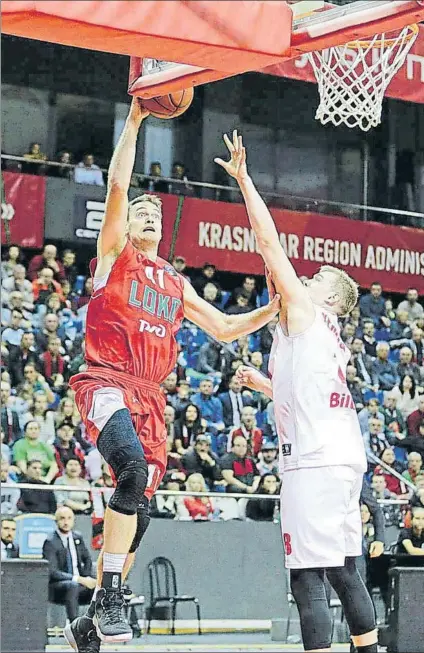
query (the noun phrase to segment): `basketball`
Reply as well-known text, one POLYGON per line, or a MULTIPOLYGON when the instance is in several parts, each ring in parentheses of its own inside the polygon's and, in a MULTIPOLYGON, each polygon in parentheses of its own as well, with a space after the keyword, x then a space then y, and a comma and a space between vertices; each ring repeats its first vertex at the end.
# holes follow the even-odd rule
POLYGON ((141 101, 143 106, 155 117, 163 119, 169 119, 177 117, 183 114, 191 104, 194 96, 193 86, 181 91, 176 91, 163 96, 149 99, 142 99, 141 101))

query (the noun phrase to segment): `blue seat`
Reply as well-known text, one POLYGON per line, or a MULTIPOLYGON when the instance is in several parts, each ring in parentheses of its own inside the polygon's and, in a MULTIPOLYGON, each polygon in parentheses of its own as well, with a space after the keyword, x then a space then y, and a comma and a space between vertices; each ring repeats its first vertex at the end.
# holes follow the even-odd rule
POLYGON ((83 275, 78 275, 75 280, 73 289, 75 293, 81 294, 83 293, 86 277, 83 275))
POLYGON ((225 305, 229 298, 231 293, 228 291, 222 291, 222 296, 221 300, 219 304, 219 308, 222 310, 223 310, 225 305))

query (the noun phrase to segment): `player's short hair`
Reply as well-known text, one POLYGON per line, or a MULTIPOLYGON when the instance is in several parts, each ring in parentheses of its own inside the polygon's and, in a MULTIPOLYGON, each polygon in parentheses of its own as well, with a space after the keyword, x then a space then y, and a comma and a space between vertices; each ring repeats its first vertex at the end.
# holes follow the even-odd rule
POLYGON ((358 285, 347 273, 340 269, 329 265, 325 265, 320 268, 320 272, 327 271, 332 272, 335 277, 334 285, 340 297, 340 313, 342 317, 348 315, 355 306, 358 300, 358 285))
POLYGON ((133 199, 129 204, 129 209, 133 207, 138 205, 139 203, 148 202, 152 203, 155 206, 160 209, 162 208, 162 200, 157 196, 150 194, 145 193, 133 199))

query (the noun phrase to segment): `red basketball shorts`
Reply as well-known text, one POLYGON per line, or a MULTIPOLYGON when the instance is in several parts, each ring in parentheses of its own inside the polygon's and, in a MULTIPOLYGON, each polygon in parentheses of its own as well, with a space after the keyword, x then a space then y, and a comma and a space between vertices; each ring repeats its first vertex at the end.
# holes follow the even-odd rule
POLYGON ((135 378, 122 372, 117 372, 110 369, 88 368, 88 370, 74 375, 70 381, 70 386, 75 392, 75 401, 86 429, 89 439, 95 444, 100 433, 112 415, 117 411, 124 408, 128 408, 136 432, 142 445, 148 466, 149 473, 145 495, 150 500, 160 484, 166 469, 167 459, 166 444, 167 436, 164 421, 164 410, 166 403, 165 397, 159 385, 155 383, 135 378))

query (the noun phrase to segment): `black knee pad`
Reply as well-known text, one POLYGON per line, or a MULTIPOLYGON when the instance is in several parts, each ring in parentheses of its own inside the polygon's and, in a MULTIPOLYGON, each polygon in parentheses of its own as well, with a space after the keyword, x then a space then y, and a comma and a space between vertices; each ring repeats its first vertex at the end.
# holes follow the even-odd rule
POLYGON ((359 572, 356 566, 356 561, 354 557, 347 557, 343 567, 327 568, 327 575, 330 582, 337 594, 342 604, 346 619, 350 629, 351 635, 356 636, 362 635, 371 632, 376 628, 375 611, 371 598, 366 588, 359 572))
POLYGON ((133 553, 137 550, 144 535, 149 525, 150 521, 150 517, 149 513, 150 511, 149 502, 147 498, 143 497, 137 509, 137 527, 135 535, 129 551, 129 553, 133 553))
POLYGON ((117 476, 117 483, 115 491, 108 504, 111 509, 125 515, 132 515, 136 514, 138 506, 140 503, 147 485, 148 473, 148 467, 147 462, 144 458, 136 461, 131 460, 124 463, 118 471, 117 476))
POLYGON ((331 618, 327 600, 325 585, 325 573, 323 569, 303 569, 299 570, 291 570, 290 575, 291 590, 297 605, 299 613, 303 644, 305 651, 316 649, 330 648, 331 644, 331 618))

